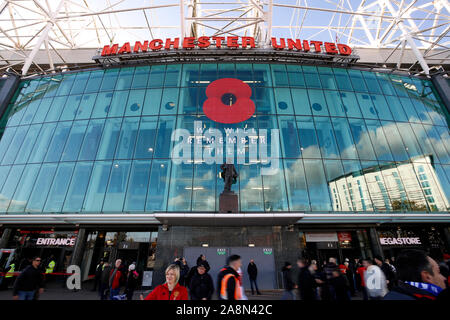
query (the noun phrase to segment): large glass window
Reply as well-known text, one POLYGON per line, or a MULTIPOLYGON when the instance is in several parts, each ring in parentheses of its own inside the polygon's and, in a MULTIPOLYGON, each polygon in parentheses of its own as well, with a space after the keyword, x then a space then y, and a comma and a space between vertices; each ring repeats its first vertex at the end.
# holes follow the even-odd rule
POLYGON ((82 211, 91 212, 101 212, 105 195, 106 188, 108 184, 108 181, 111 169, 111 161, 96 161, 93 167, 92 172, 85 197, 83 206, 82 211))
POLYGON ((311 207, 311 211, 331 211, 332 209, 328 185, 323 166, 321 161, 304 159, 304 166, 305 170, 306 178, 308 185, 311 207))
POLYGON ((216 206, 215 204, 216 184, 216 166, 213 164, 211 165, 203 163, 201 164, 194 164, 194 172, 192 190, 192 210, 197 212, 206 211, 214 211, 216 206))
POLYGON ((149 185, 149 177, 151 166, 151 160, 137 160, 133 161, 129 179, 125 202, 124 211, 144 211, 145 207, 146 198, 148 185, 149 185))
POLYGON ((48 164, 43 164, 40 170, 39 174, 35 183, 30 197, 25 210, 28 212, 42 212, 43 207, 45 203, 48 193, 52 184, 53 178, 57 167, 57 163, 52 163, 48 164))
POLYGON ((259 165, 255 164, 250 164, 248 165, 240 165, 238 171, 239 169, 239 187, 240 195, 239 202, 241 211, 250 211, 262 212, 264 211, 263 200, 263 188, 261 176, 261 170, 259 165))
POLYGON ((123 206, 127 188, 130 168, 131 166, 131 161, 127 160, 123 160, 121 161, 114 161, 111 168, 110 178, 106 192, 103 207, 103 212, 108 212, 123 211, 123 206))
POLYGON ((64 204, 63 211, 66 212, 80 212, 83 208, 83 203, 90 176, 92 170, 93 164, 92 162, 78 162, 74 170, 73 175, 70 182, 64 204))
POLYGON ((170 160, 153 160, 152 165, 148 190, 146 204, 146 211, 150 211, 159 212, 167 210, 167 205, 169 185, 171 183, 170 179, 170 175, 172 163, 170 160))
POLYGON ((169 192, 168 211, 191 211, 191 198, 192 194, 193 182, 193 164, 186 164, 182 163, 177 165, 173 164, 170 178, 171 180, 169 188, 169 192))
MULTIPOLYGON (((170 138, 176 128, 190 131, 189 136, 206 136, 209 128, 221 130, 223 139, 230 129, 246 130, 245 163, 237 165, 240 177, 231 189, 239 195, 240 210, 244 212, 331 211, 383 212, 448 211, 448 186, 450 182, 450 133, 443 105, 431 82, 414 77, 364 71, 351 68, 277 63, 227 63, 144 65, 60 74, 22 81, 1 122, 7 125, 0 139, 0 191, 3 197, 0 205, 4 212, 174 212, 217 212, 224 182, 218 173, 225 157, 219 153, 217 163, 210 164, 200 160, 174 165, 172 152, 174 143, 170 138), (238 78, 251 87, 256 110, 254 115, 241 123, 226 124, 210 120, 203 112, 206 89, 211 82, 223 78, 238 78), (261 158, 266 148, 271 164, 280 169, 267 176, 262 169, 270 164, 261 158), (259 135, 256 159, 248 156, 255 133, 259 135), (202 121, 202 131, 195 133, 194 121, 202 121), (266 129, 268 136, 260 137, 266 129)), ((208 144, 204 139, 201 151, 207 152, 208 144)), ((228 141, 218 138, 221 147, 228 141)))
POLYGON ((309 211, 310 209, 308 192, 303 163, 302 159, 285 159, 284 164, 287 190, 289 205, 291 211, 298 211, 302 210, 309 211))
POLYGON ((0 203, 0 211, 5 212, 10 204, 18 183, 22 175, 25 165, 17 165, 12 167, 0 193, 1 200, 0 203))
POLYGON ((33 187, 40 168, 40 164, 31 164, 26 166, 21 177, 20 181, 17 185, 14 195, 8 209, 8 212, 23 212, 24 210, 33 187))
POLYGON ((46 203, 43 210, 46 212, 61 212, 62 206, 64 202, 66 193, 70 182, 75 163, 71 162, 72 163, 60 163, 54 177, 52 185, 49 191, 46 203))

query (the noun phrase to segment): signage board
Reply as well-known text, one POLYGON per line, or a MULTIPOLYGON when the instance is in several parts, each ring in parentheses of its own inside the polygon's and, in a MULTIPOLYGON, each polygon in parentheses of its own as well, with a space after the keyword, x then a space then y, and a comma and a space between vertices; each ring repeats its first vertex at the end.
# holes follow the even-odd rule
MULTIPOLYGON (((210 37, 206 36, 196 38, 194 37, 184 37, 183 39, 177 38, 157 39, 141 41, 135 41, 133 48, 129 42, 126 42, 120 46, 117 44, 105 45, 101 53, 102 57, 139 53, 143 53, 162 50, 174 50, 183 49, 187 50, 196 49, 207 49, 211 47, 215 49, 253 49, 258 47, 258 45, 253 37, 249 37, 227 36, 228 37, 214 36, 210 37)), ((278 38, 272 37, 269 45, 272 49, 318 53, 323 53, 329 55, 335 55, 348 56, 352 54, 352 49, 348 46, 344 44, 311 40, 305 40, 286 38, 278 38)))
POLYGON ((338 237, 339 241, 343 242, 344 241, 351 241, 352 239, 351 232, 338 232, 338 237))
POLYGON ((36 245, 39 246, 39 245, 46 246, 74 246, 75 244, 76 239, 77 238, 74 237, 70 238, 37 238, 36 245))
POLYGON ((145 271, 143 272, 142 287, 148 287, 152 286, 152 277, 153 271, 145 271))
POLYGON ((419 237, 401 237, 397 238, 385 237, 380 237, 380 244, 383 245, 422 245, 421 241, 419 237))
POLYGON ((337 233, 335 232, 307 232, 305 233, 306 237, 306 241, 309 242, 337 242, 338 240, 337 233))

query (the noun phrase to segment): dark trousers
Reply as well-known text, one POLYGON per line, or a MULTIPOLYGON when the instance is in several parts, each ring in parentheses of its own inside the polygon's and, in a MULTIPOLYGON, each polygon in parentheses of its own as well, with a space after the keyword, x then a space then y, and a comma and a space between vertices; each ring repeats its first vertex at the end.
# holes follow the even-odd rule
POLYGON ((107 284, 100 283, 99 287, 99 291, 100 299, 103 300, 107 300, 107 296, 108 286, 107 284))
POLYGON ((260 294, 259 290, 257 285, 256 278, 254 279, 250 278, 250 282, 252 294, 254 294, 254 287, 255 287, 257 294, 260 294))
POLYGON ((94 280, 94 286, 92 290, 92 291, 96 291, 98 286, 99 289, 101 287, 100 280, 101 282, 101 278, 97 278, 97 276, 94 280))
POLYGON ((135 289, 131 289, 127 288, 126 291, 127 300, 132 300, 134 292, 135 289))

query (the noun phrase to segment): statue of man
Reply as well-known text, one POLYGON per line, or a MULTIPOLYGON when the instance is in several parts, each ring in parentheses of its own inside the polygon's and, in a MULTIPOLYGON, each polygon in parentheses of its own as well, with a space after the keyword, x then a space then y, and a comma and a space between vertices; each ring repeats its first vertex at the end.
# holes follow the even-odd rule
POLYGON ((233 164, 222 164, 220 168, 221 168, 222 172, 221 175, 223 179, 225 184, 224 187, 224 191, 231 191, 231 185, 237 182, 236 181, 236 180, 239 175, 236 170, 233 164))

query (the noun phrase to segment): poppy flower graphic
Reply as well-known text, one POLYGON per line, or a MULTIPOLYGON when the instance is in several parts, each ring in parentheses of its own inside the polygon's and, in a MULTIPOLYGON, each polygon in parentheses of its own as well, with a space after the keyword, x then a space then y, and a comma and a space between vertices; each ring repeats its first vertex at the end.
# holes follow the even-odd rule
POLYGON ((242 122, 250 118, 255 112, 255 103, 250 99, 252 92, 251 88, 241 80, 233 78, 224 78, 216 80, 209 84, 206 90, 206 95, 208 98, 203 105, 203 111, 208 118, 216 122, 229 124, 242 122))

